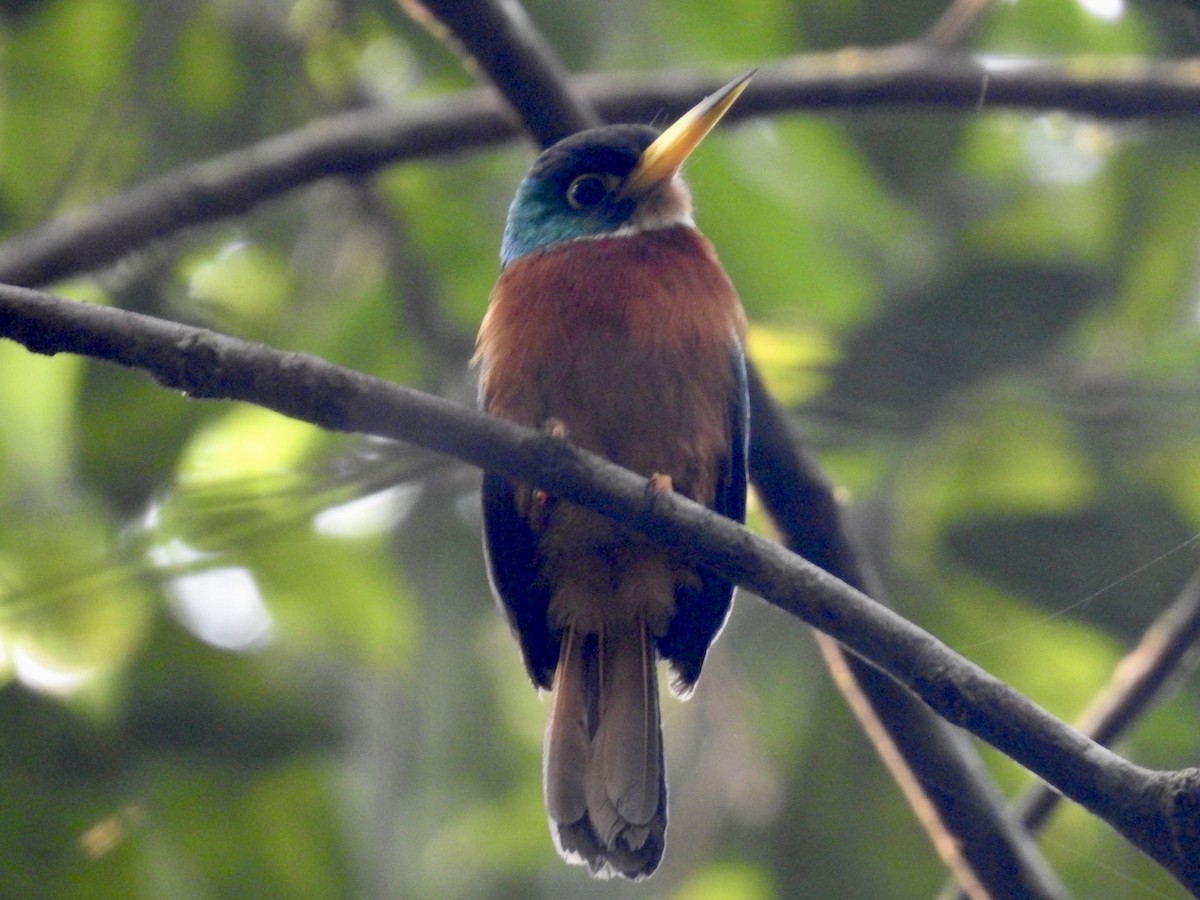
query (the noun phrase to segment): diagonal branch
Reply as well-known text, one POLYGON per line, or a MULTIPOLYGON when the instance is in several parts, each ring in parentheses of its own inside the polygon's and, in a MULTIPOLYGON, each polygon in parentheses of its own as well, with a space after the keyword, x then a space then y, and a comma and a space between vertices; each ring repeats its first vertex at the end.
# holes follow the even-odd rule
MULTIPOLYGON (((1076 724, 1079 731, 1100 744, 1111 747, 1168 688, 1169 684, 1182 678, 1197 664, 1196 647, 1200 640, 1200 572, 1196 572, 1175 599, 1152 623, 1139 643, 1117 666, 1108 685, 1096 696, 1076 724)), ((1045 782, 1038 782, 1013 802, 1013 812, 1030 833, 1036 833, 1043 827, 1063 796, 1045 782)), ((951 883, 940 896, 966 897, 966 893, 951 883)))
MULTIPOLYGON (((1067 894, 1032 839, 1006 807, 1005 801, 972 747, 880 671, 826 639, 818 642, 836 683, 933 840, 940 855, 962 886, 981 881, 993 898, 1061 897, 1067 894), (925 803, 911 803, 917 790, 924 794, 925 803)), ((752 439, 750 468, 758 495, 781 531, 789 549, 879 601, 884 595, 882 587, 861 564, 844 528, 840 509, 828 480, 792 434, 781 411, 752 368, 751 373, 752 439)))
POLYGON ((21 288, 0 285, 0 333, 38 353, 74 352, 140 369, 164 385, 196 398, 242 400, 333 430, 358 432, 410 442, 539 486, 564 499, 585 504, 679 554, 687 562, 708 568, 826 633, 906 686, 942 717, 982 738, 1100 817, 1164 867, 1193 892, 1200 892, 1200 770, 1152 771, 1134 765, 1082 735, 914 625, 781 546, 679 496, 648 491, 646 480, 559 440, 471 411, 447 401, 327 363, 309 355, 283 352, 209 331, 117 309, 79 303, 21 288))
MULTIPOLYGON (((1174 601, 1160 614, 1146 631, 1137 647, 1127 654, 1116 667, 1109 685, 1095 697, 1077 724, 1078 729, 1098 743, 1108 746, 1120 738, 1167 688, 1168 683, 1180 679, 1196 665, 1196 648, 1200 640, 1200 572, 1194 574, 1174 601)), ((1018 799, 1014 807, 1026 827, 1034 832, 1043 825, 1061 797, 1040 783, 1018 799)))
POLYGON ((944 51, 963 47, 974 34, 993 5, 995 0, 954 0, 947 8, 922 39, 927 44, 944 51))
POLYGON ((603 123, 591 107, 578 102, 569 84, 567 71, 519 3, 494 0, 399 0, 400 4, 412 16, 455 47, 461 45, 468 60, 482 70, 482 74, 493 83, 538 144, 544 148, 565 136, 603 123))

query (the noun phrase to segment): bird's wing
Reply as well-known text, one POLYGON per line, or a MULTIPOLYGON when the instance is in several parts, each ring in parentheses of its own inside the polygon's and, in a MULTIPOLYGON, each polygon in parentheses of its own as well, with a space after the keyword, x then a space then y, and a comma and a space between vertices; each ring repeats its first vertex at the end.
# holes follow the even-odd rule
MULTIPOLYGON (((727 581, 700 569, 698 584, 681 584, 676 591, 676 612, 665 635, 658 640, 659 652, 671 662, 673 672, 672 691, 686 697, 699 676, 709 646, 721 630, 731 609, 734 586, 727 581)), ((745 357, 739 344, 732 363, 736 371, 736 389, 729 408, 730 449, 720 471, 712 508, 718 513, 739 523, 745 521, 747 482, 747 465, 749 430, 749 403, 745 357)))
POLYGON ((540 564, 536 537, 528 522, 520 515, 516 505, 513 484, 501 476, 484 473, 482 489, 482 503, 484 523, 484 548, 492 590, 520 642, 530 677, 539 688, 550 689, 558 660, 561 636, 551 630, 548 614, 551 592, 549 587, 540 577, 540 564))
POLYGON ((739 523, 744 523, 746 511, 747 477, 747 464, 749 444, 749 399, 746 360, 740 344, 733 363, 736 371, 736 390, 730 409, 731 453, 727 464, 723 469, 718 483, 713 507, 716 512, 739 523))

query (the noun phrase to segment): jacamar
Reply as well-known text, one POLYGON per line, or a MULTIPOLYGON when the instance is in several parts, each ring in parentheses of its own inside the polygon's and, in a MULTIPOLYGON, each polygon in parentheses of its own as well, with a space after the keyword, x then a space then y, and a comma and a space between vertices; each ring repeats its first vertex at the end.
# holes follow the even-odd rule
MULTIPOLYGON (((510 208, 502 242, 502 270, 480 330, 477 353, 482 408, 498 417, 551 432, 649 478, 651 489, 676 491, 740 523, 745 515, 748 408, 744 351, 745 316, 737 294, 708 240, 697 230, 680 166, 743 91, 753 71, 707 97, 662 133, 640 124, 599 127, 570 136, 541 153, 521 183, 510 208)), ((536 687, 553 691, 544 747, 545 800, 554 842, 566 861, 586 864, 594 875, 641 879, 655 871, 664 850, 667 805, 656 669, 657 656, 670 662, 673 692, 687 696, 732 605, 733 585, 707 572, 695 569, 602 516, 530 486, 487 473, 483 482, 484 544, 492 587, 520 643, 529 673, 536 687)))

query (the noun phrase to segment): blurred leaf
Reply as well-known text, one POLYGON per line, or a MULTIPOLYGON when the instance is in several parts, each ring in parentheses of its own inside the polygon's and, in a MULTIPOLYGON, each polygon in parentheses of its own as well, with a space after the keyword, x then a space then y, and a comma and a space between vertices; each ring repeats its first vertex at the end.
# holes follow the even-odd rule
POLYGON ((1121 132, 1115 128, 1052 114, 1030 119, 1009 114, 992 114, 973 122, 966 130, 961 152, 963 172, 977 180, 970 195, 976 217, 963 234, 968 247, 993 258, 1010 254, 1053 263, 1064 258, 1099 262, 1122 246, 1125 236, 1120 218, 1123 207, 1115 201, 1125 182, 1120 177, 1121 132))
POLYGON ((912 460, 906 471, 920 487, 918 492, 900 485, 898 492, 916 518, 926 511, 934 513, 941 524, 981 514, 1015 515, 1024 512, 1053 513, 1073 510, 1090 500, 1098 489, 1094 468, 1065 420, 1028 402, 1015 402, 1013 386, 998 386, 996 390, 981 393, 957 418, 943 423, 940 431, 929 434, 921 453, 912 460))
POLYGON ((294 291, 288 264, 269 248, 242 241, 234 241, 222 247, 215 256, 198 264, 188 278, 189 298, 202 309, 210 307, 220 316, 236 316, 240 321, 252 323, 278 314, 294 291))
POLYGON ((1191 155, 1149 150, 1125 161, 1126 169, 1137 167, 1138 171, 1125 173, 1133 192, 1120 225, 1123 242, 1120 248, 1124 273, 1118 297, 1121 314, 1111 323, 1122 341, 1145 343, 1152 335, 1157 339, 1174 334, 1176 325, 1195 317, 1179 307, 1182 300, 1194 302, 1195 272, 1194 246, 1188 236, 1200 228, 1200 213, 1195 205, 1200 193, 1200 167, 1191 155))
POLYGON ((240 64, 231 35, 218 19, 213 5, 204 4, 197 7, 182 35, 176 62, 176 69, 171 80, 178 103, 190 112, 203 118, 213 118, 229 111, 238 92, 242 87, 246 74, 240 64))
POLYGON ((8 502, 35 498, 62 485, 70 478, 73 446, 72 419, 79 379, 83 366, 81 358, 59 359, 35 355, 11 343, 0 344, 0 406, 5 410, 0 419, 0 470, 5 476, 4 495, 8 502))
POLYGON ((831 384, 819 404, 843 411, 888 417, 898 425, 920 423, 952 394, 1019 364, 1031 362, 1054 347, 1101 298, 1102 283, 1088 271, 1074 266, 1029 264, 1021 266, 991 263, 948 276, 929 290, 900 300, 847 339, 842 358, 831 370, 831 384))
POLYGON ((180 453, 202 421, 219 419, 224 411, 218 407, 205 407, 162 389, 157 383, 141 373, 102 363, 87 363, 85 367, 76 410, 78 437, 77 446, 87 449, 76 458, 80 476, 89 487, 107 500, 124 516, 135 515, 143 509, 151 496, 173 480, 180 453), (137 466, 130 466, 131 454, 137 461, 137 466))
POLYGON ((644 10, 645 28, 648 36, 662 36, 662 46, 670 49, 670 55, 655 60, 655 64, 664 67, 676 62, 684 63, 699 58, 759 59, 772 55, 785 54, 794 49, 798 29, 794 4, 781 0, 764 0, 755 4, 735 5, 709 4, 699 15, 696 7, 686 4, 681 5, 661 4, 647 5, 644 10))
POLYGON ((97 571, 94 562, 111 552, 111 539, 105 524, 83 510, 61 511, 52 516, 11 516, 0 538, 0 655, 13 675, 28 688, 70 698, 83 693, 104 706, 109 701, 107 679, 121 670, 144 638, 150 611, 146 594, 124 566, 106 566, 97 571))
POLYGON ((187 485, 198 485, 206 482, 227 483, 286 474, 299 468, 324 435, 313 426, 259 407, 239 406, 231 409, 219 420, 211 423, 198 433, 184 453, 179 466, 182 478, 187 485))
POLYGON ((672 900, 770 900, 777 895, 770 878, 763 870, 743 864, 716 863, 700 869, 672 895, 672 900))
POLYGON ((877 270, 884 260, 920 242, 918 222, 883 188, 843 129, 825 121, 784 119, 731 133, 724 143, 734 152, 715 175, 722 145, 715 145, 688 165, 689 179, 698 198, 697 222, 715 244, 752 316, 786 322, 822 321, 842 326, 860 320, 878 300, 877 270))
POLYGON ((1071 617, 1093 622, 1131 641, 1173 597, 1197 564, 1198 555, 1191 544, 1194 532, 1160 499, 1148 494, 1107 496, 1102 502, 1070 513, 1027 516, 981 516, 950 527, 946 545, 956 559, 1018 594, 1055 612, 1069 607, 1071 617), (1174 553, 1182 547, 1189 552, 1174 553))
POLYGON ((1121 4, 1122 15, 1118 18, 1107 18, 1096 15, 1077 2, 1039 3, 1014 3, 997 7, 996 13, 988 17, 984 29, 984 41, 989 48, 1019 53, 1055 52, 1060 53, 1090 52, 1113 54, 1121 53, 1134 54, 1145 52, 1154 46, 1154 42, 1138 7, 1128 3, 1121 4))
POLYGON ((2 65, 5 87, 4 121, 0 136, 0 155, 6 163, 0 169, 0 190, 15 210, 30 205, 38 212, 18 216, 28 223, 58 201, 64 185, 70 185, 82 200, 98 199, 114 187, 106 171, 79 170, 79 146, 89 140, 92 153, 101 145, 113 154, 130 147, 138 132, 133 127, 90 134, 102 113, 120 113, 111 93, 127 74, 129 51, 137 14, 136 4, 123 0, 61 0, 45 4, 21 20, 16 40, 6 41, 2 65))
POLYGON ((764 378, 773 396, 781 402, 790 405, 798 404, 809 399, 824 386, 825 379, 821 368, 829 364, 837 352, 818 332, 751 324, 747 337, 747 353, 764 378))
POLYGON ((1163 497, 1168 498, 1175 508, 1194 530, 1200 522, 1200 442, 1186 441, 1165 441, 1153 449, 1142 461, 1141 469, 1145 472, 1148 481, 1158 487, 1163 497))

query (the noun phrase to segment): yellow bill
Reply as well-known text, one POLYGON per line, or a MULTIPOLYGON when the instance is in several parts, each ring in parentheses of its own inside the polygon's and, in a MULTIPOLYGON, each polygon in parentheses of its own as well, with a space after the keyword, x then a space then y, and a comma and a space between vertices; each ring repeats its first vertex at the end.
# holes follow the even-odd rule
POLYGON ((627 178, 620 192, 622 198, 642 196, 658 185, 671 178, 737 99, 756 73, 755 69, 736 79, 702 100, 670 126, 644 150, 638 162, 627 178))

